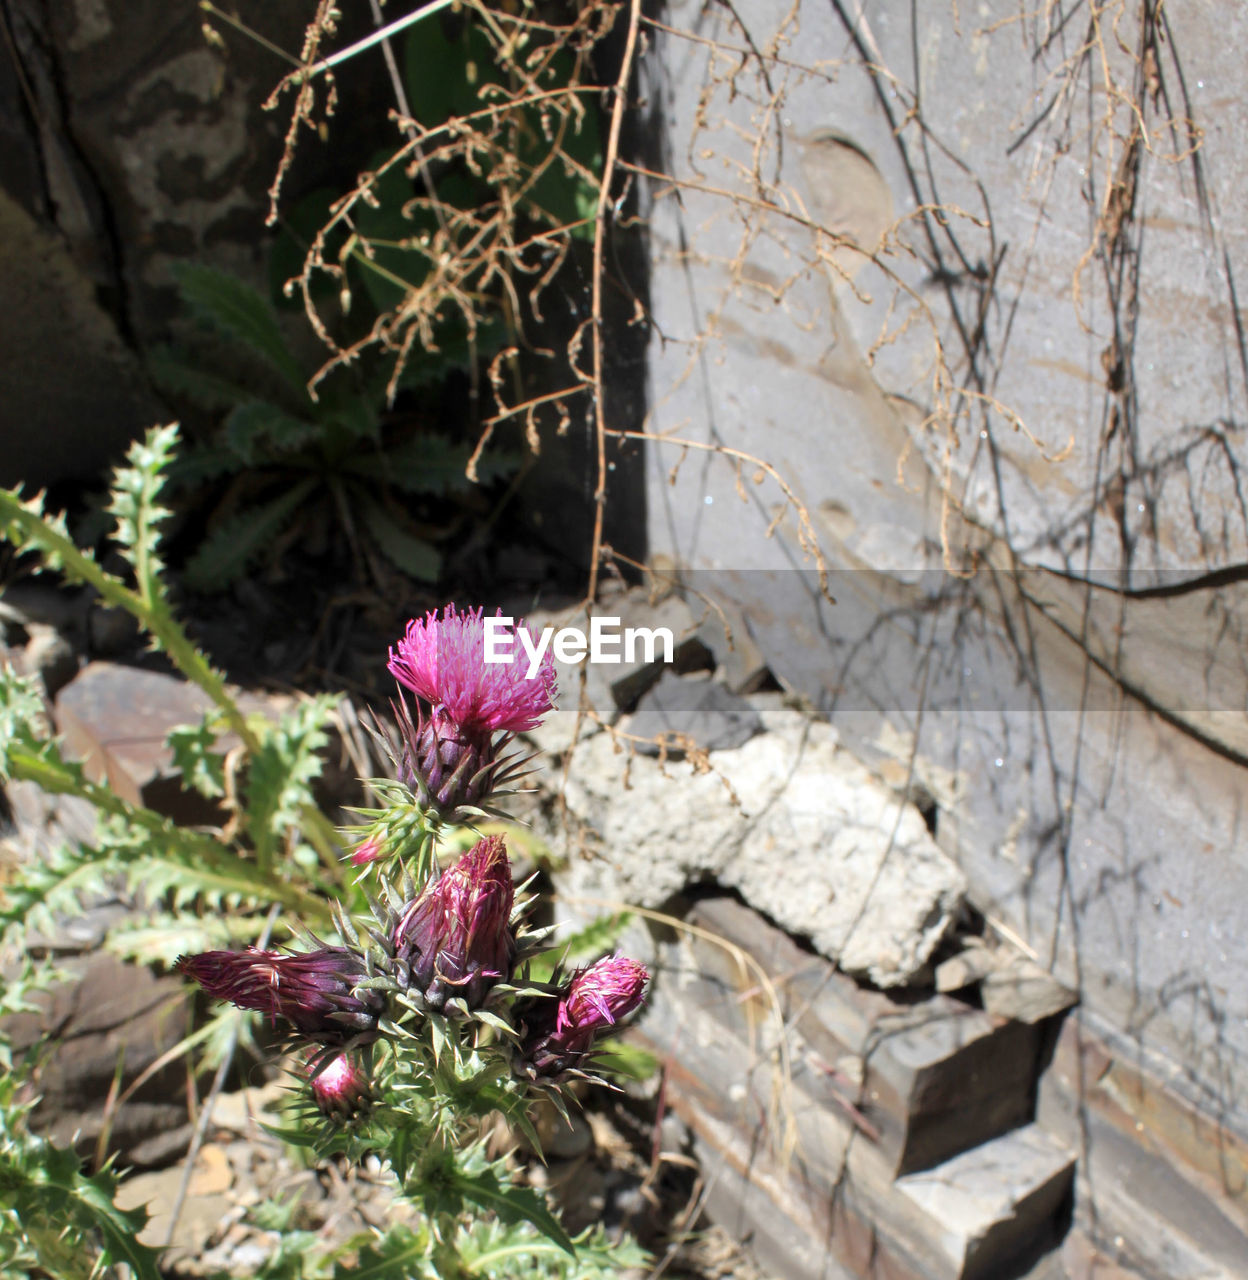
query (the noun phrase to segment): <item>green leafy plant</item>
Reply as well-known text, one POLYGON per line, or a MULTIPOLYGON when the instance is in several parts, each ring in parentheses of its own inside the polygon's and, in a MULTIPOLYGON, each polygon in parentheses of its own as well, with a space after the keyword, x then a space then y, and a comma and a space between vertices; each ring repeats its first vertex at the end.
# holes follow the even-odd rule
MULTIPOLYGON (((202 265, 184 265, 177 273, 186 308, 232 346, 241 375, 206 371, 187 355, 167 346, 149 356, 149 370, 162 389, 225 418, 214 439, 187 452, 174 473, 180 485, 230 481, 210 531, 185 565, 185 580, 194 590, 215 591, 228 587, 268 554, 297 522, 328 514, 365 574, 372 554, 379 554, 402 572, 422 582, 436 582, 443 564, 436 530, 412 522, 409 504, 467 495, 474 487, 467 474, 471 447, 430 430, 412 429, 397 433, 385 426, 388 376, 373 363, 370 369, 343 369, 320 385, 314 398, 307 388, 313 372, 304 368, 287 343, 273 309, 254 289, 230 274, 202 265)), ((494 452, 476 461, 475 481, 487 485, 517 468, 517 456, 494 452)))
POLYGON ((116 1205, 117 1174, 107 1167, 90 1176, 84 1175, 77 1155, 32 1134, 25 1123, 31 1104, 17 1101, 20 1077, 11 1073, 0 1075, 0 1276, 18 1278, 36 1273, 53 1276, 60 1280, 91 1280, 103 1266, 127 1265, 134 1280, 159 1280, 158 1253, 136 1239, 148 1220, 144 1209, 123 1210, 116 1205))
MULTIPOLYGON (((644 1259, 636 1245, 592 1231, 572 1240, 541 1193, 517 1180, 507 1161, 491 1156, 481 1138, 483 1122, 500 1117, 537 1143, 527 1110, 537 1096, 563 1107, 570 1076, 591 1075, 605 1031, 642 999, 644 969, 614 957, 567 976, 548 966, 545 933, 524 926, 528 899, 515 902, 502 836, 484 837, 446 871, 438 855, 465 846, 464 829, 491 815, 524 764, 506 752, 512 732, 531 726, 550 705, 548 671, 539 690, 512 688, 502 700, 474 692, 482 674, 465 658, 438 665, 439 636, 414 622, 399 646, 398 678, 419 694, 433 671, 468 682, 401 720, 394 745, 400 781, 376 780, 383 808, 366 812, 352 861, 368 873, 382 859, 400 874, 351 878, 339 839, 311 795, 331 705, 325 698, 303 699, 275 719, 245 715, 220 674, 186 636, 168 602, 160 550, 163 490, 178 438, 167 426, 136 443, 114 479, 111 513, 131 577, 111 573, 68 537, 63 518, 46 514, 42 500, 0 489, 0 538, 69 582, 85 584, 138 619, 156 649, 209 697, 210 712, 169 736, 185 784, 223 805, 223 821, 215 828, 185 830, 95 781, 46 733, 41 699, 30 681, 0 667, 0 780, 20 779, 91 802, 100 817, 94 839, 17 870, 0 899, 0 926, 10 943, 79 909, 85 895, 124 882, 147 914, 113 928, 106 942, 124 955, 171 961, 179 949, 208 948, 178 962, 209 991, 233 1001, 182 1043, 184 1052, 203 1045, 207 1064, 221 1063, 249 1034, 257 1012, 288 1021, 297 1048, 295 1099, 275 1134, 318 1158, 379 1156, 390 1166, 403 1202, 420 1213, 375 1235, 312 1251, 294 1226, 261 1273, 275 1277, 496 1276, 607 1277, 644 1259), (302 950, 264 950, 275 927, 302 939, 302 950), (326 947, 315 935, 334 927, 342 946, 326 947)), ((30 1133, 22 1070, 0 1042, 0 1260, 12 1275, 36 1270, 76 1280, 123 1262, 141 1280, 158 1275, 156 1253, 137 1242, 146 1214, 117 1208, 115 1171, 85 1172, 76 1156, 30 1133)), ((24 1007, 29 978, 0 987, 0 1011, 24 1007)), ((615 935, 613 922, 577 942, 586 955, 615 935)), ((480 611, 457 620, 447 618, 480 629, 480 611)))

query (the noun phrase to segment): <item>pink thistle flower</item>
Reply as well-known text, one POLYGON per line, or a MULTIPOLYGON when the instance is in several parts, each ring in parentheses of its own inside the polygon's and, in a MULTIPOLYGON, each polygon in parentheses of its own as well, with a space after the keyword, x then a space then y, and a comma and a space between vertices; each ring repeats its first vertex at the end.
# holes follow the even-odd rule
POLYGON ((330 947, 304 953, 284 953, 250 948, 240 952, 214 951, 178 958, 175 968, 197 982, 211 996, 288 1021, 305 1037, 326 1045, 340 1045, 362 1035, 375 1036, 384 1001, 378 992, 367 990, 356 994, 356 984, 367 976, 362 958, 343 947, 330 947))
MULTIPOLYGON (((535 727, 554 706, 555 672, 553 657, 547 652, 533 678, 528 678, 528 660, 514 632, 508 661, 488 664, 485 659, 485 626, 482 608, 459 613, 453 605, 446 605, 439 620, 435 611, 409 622, 405 635, 390 652, 388 668, 397 680, 434 708, 440 709, 469 735, 524 732, 535 727)), ((514 629, 532 634, 522 622, 514 629)))
POLYGON ((324 1061, 324 1055, 318 1054, 309 1059, 306 1069, 309 1077, 313 1096, 321 1112, 328 1117, 348 1116, 365 1108, 371 1099, 370 1085, 367 1076, 348 1054, 338 1054, 318 1071, 317 1067, 324 1061))
POLYGON ((420 991, 429 1007, 439 1011, 449 999, 459 994, 471 1008, 480 1006, 494 981, 509 978, 515 955, 515 938, 509 922, 514 902, 514 886, 503 836, 485 837, 404 908, 393 936, 396 955, 410 966, 410 987, 420 991))
POLYGON ((635 1011, 643 1002, 649 975, 644 965, 625 957, 612 955, 585 969, 577 971, 559 994, 533 1001, 517 1010, 523 1029, 519 1056, 532 1076, 556 1076, 581 1065, 588 1058, 599 1035, 635 1011))

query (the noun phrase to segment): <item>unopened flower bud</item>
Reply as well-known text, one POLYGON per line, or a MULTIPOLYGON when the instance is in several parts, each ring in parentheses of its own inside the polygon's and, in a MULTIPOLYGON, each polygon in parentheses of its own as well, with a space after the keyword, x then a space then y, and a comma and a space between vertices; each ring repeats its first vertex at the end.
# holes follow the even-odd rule
POLYGON ((349 1116, 366 1108, 371 1098, 368 1078, 358 1064, 347 1054, 339 1054, 317 1071, 316 1064, 321 1060, 316 1056, 309 1060, 307 1068, 313 1095, 321 1112, 329 1118, 349 1116))
POLYGON ((384 849, 380 841, 374 838, 369 838, 360 843, 348 859, 353 866, 364 866, 383 856, 384 849))
POLYGON ((175 966, 216 998, 226 1000, 241 1008, 256 1010, 287 1020, 304 1037, 326 1045, 340 1045, 360 1036, 374 1036, 385 1001, 379 993, 369 990, 356 992, 356 985, 367 975, 362 957, 343 947, 328 947, 304 953, 285 953, 250 948, 240 952, 214 951, 179 958, 175 966))
POLYGON ((451 812, 459 807, 476 805, 492 788, 492 769, 496 756, 491 732, 470 729, 457 723, 444 710, 438 709, 429 714, 419 713, 415 724, 409 715, 399 714, 402 753, 400 780, 442 811, 451 812))
POLYGON ((410 986, 420 992, 429 1008, 441 1010, 447 1000, 459 995, 470 1008, 480 1006, 493 982, 510 977, 516 942, 509 922, 514 901, 514 886, 503 837, 493 836, 483 839, 404 908, 393 936, 396 957, 410 966, 410 986))
POLYGON ((532 1076, 556 1076, 581 1065, 592 1051, 597 1037, 637 1009, 644 999, 648 973, 644 965, 623 956, 608 957, 574 974, 561 993, 529 1002, 516 1010, 523 1027, 519 1059, 532 1076))

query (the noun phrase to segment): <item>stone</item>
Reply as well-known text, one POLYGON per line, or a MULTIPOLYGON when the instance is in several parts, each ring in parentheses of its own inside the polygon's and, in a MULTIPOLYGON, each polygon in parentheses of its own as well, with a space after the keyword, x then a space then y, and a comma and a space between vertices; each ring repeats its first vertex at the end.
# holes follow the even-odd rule
POLYGON ((763 694, 752 700, 766 730, 738 748, 710 753, 711 772, 699 772, 691 762, 664 763, 624 752, 604 733, 577 745, 563 792, 572 815, 589 826, 600 856, 593 861, 575 860, 569 868, 568 892, 659 908, 691 885, 709 880, 740 892, 746 901, 847 970, 886 988, 914 982, 951 925, 966 888, 961 872, 936 846, 917 808, 892 794, 839 746, 835 731, 763 694))
POLYGON ((1030 1023, 1038 1023, 1068 1009, 1078 1002, 1078 996, 1029 958, 1006 946, 990 948, 977 939, 968 939, 962 951, 939 964, 935 972, 936 990, 943 992, 956 992, 975 985, 982 1006, 987 1012, 1003 1018, 1030 1023))
POLYGON ((652 603, 643 592, 633 590, 611 608, 618 609, 621 629, 648 632, 666 630, 672 634, 671 663, 664 663, 662 645, 655 645, 652 655, 645 643, 638 643, 631 661, 626 650, 618 668, 610 676, 612 693, 617 707, 624 712, 635 708, 642 694, 657 682, 665 671, 680 673, 713 667, 713 657, 698 635, 698 623, 690 608, 678 595, 668 595, 652 603))
POLYGON ((935 1167, 897 1179, 896 1187, 940 1226, 941 1245, 960 1280, 991 1280, 1028 1251, 1028 1243, 1050 1244, 1043 1229, 1054 1220, 1070 1186, 1074 1165, 1074 1152, 1032 1123, 975 1147, 935 1167))
POLYGON ((176 1131, 186 1134, 185 1064, 176 1057, 157 1071, 117 1111, 106 1117, 106 1102, 115 1084, 121 1093, 185 1036, 190 1027, 190 994, 179 978, 155 975, 142 966, 126 964, 104 951, 60 962, 72 979, 38 998, 39 1011, 12 1015, 5 1022, 15 1053, 26 1052, 45 1040, 50 1051, 40 1059, 32 1080, 40 1098, 31 1125, 60 1145, 73 1145, 83 1156, 92 1156, 107 1123, 110 1135, 107 1150, 121 1153, 122 1164, 141 1165, 146 1159, 168 1159, 172 1148, 161 1138, 176 1131))
POLYGON ((96 828, 97 814, 94 806, 84 799, 69 795, 51 795, 45 792, 33 781, 10 779, 4 786, 4 794, 12 813, 12 825, 9 829, 0 828, 0 844, 6 847, 15 861, 33 861, 44 857, 61 844, 93 840, 96 828))
POLYGON ((290 1096, 282 1080, 275 1080, 263 1086, 253 1086, 238 1091, 219 1094, 214 1104, 212 1124, 215 1128, 255 1138, 261 1131, 259 1127, 267 1115, 271 1118, 276 1115, 281 1103, 290 1096))
POLYGON ((745 613, 731 601, 717 598, 713 607, 706 603, 702 607, 702 618, 697 635, 713 654, 717 667, 716 678, 736 694, 748 694, 756 691, 773 678, 766 656, 754 639, 745 613))
POLYGON ((741 951, 753 958, 772 985, 784 1023, 792 1032, 791 1069, 811 1096, 858 1119, 863 1132, 895 1175, 932 1166, 1029 1120, 1040 1061, 1040 1039, 1034 1027, 1007 1021, 938 993, 919 999, 866 989, 822 958, 802 950, 791 938, 730 896, 699 900, 687 918, 697 932, 677 953, 662 952, 657 967, 665 975, 661 1000, 675 1005, 677 1027, 685 1020, 680 1011, 694 1007, 714 1016, 731 1035, 748 1038, 751 1019, 769 1016, 756 970, 745 970, 737 957, 741 951), (747 1003, 739 997, 742 989, 755 993, 747 1003))
POLYGON ((0 373, 0 403, 3 407, 5 444, 0 463, 0 484, 44 486, 56 480, 92 478, 106 466, 118 461, 135 433, 161 416, 138 362, 95 297, 93 283, 79 269, 58 237, 39 225, 4 192, 0 193, 0 347, 6 354, 0 373))
POLYGON ((679 676, 666 670, 658 682, 642 696, 636 711, 619 727, 633 739, 636 750, 644 755, 678 758, 690 750, 724 750, 741 746, 762 729, 762 720, 749 702, 715 680, 679 676))
POLYGON ((229 1197, 222 1192, 202 1195, 187 1194, 182 1202, 177 1223, 173 1225, 172 1212, 178 1198, 182 1177, 181 1165, 160 1171, 133 1175, 125 1179, 118 1190, 117 1201, 123 1210, 143 1206, 148 1210, 149 1222, 138 1238, 147 1245, 159 1248, 166 1246, 171 1225, 175 1228, 171 1244, 174 1256, 198 1257, 232 1206, 229 1197))
POLYGON ((42 680, 47 697, 51 699, 74 678, 78 670, 78 655, 68 640, 53 628, 44 624, 30 623, 28 627, 29 637, 24 654, 24 664, 27 671, 38 674, 42 680))
MULTIPOLYGON (((784 991, 797 976, 792 967, 780 972, 773 984, 784 1005, 773 1011, 756 969, 720 954, 719 972, 702 972, 714 947, 701 933, 667 945, 647 1010, 633 1032, 665 1062, 665 1106, 689 1126, 705 1183, 709 1219, 749 1244, 772 1274, 794 1280, 875 1275, 897 1280, 980 1280, 1015 1274, 1058 1240, 1073 1161, 1073 1152, 1029 1124, 1004 1130, 919 1173, 895 1177, 896 1161, 871 1131, 878 1114, 839 1095, 806 1047, 811 1021, 802 1014, 812 995, 808 986, 784 991), (948 1201, 938 1203, 938 1190, 947 1186, 948 1201), (731 985, 721 974, 735 969, 731 985)), ((968 1127, 976 1125, 986 1078, 948 1077, 968 1127)), ((892 1037, 884 1026, 876 1030, 869 1059, 892 1052, 892 1037)), ((1036 1063, 1031 1074, 1015 1081, 1025 1117, 1036 1063)), ((911 1006, 914 1027, 922 1021, 925 1001, 911 1006)), ((787 956, 768 956, 767 969, 787 956)))
MULTIPOLYGON (((184 825, 209 824, 222 818, 217 804, 183 787, 165 738, 174 727, 198 723, 212 704, 201 690, 176 675, 94 660, 60 693, 55 702, 55 716, 69 755, 79 756, 89 777, 105 781, 129 803, 145 805, 184 825)), ((236 699, 245 713, 275 716, 281 700, 241 693, 236 699)), ((225 732, 218 738, 218 749, 228 751, 237 741, 225 732)))
MULTIPOLYGON (((547 1123, 538 1123, 538 1130, 542 1143, 543 1152, 548 1159, 566 1160, 577 1159, 587 1154, 593 1146, 593 1137, 591 1129, 585 1117, 577 1111, 570 1111, 568 1121, 551 1109, 547 1123)), ((549 1114, 543 1110, 543 1117, 549 1114)))
POLYGON ((132 915, 132 906, 114 895, 106 893, 84 903, 84 911, 75 915, 57 915, 48 934, 28 927, 24 935, 24 949, 33 955, 81 954, 95 951, 101 948, 110 931, 132 915))
POLYGON ((986 1011, 996 1016, 1029 1023, 1038 1023, 1070 1008, 1079 1001, 1076 993, 1056 980, 1051 974, 1024 956, 1015 954, 984 977, 979 986, 980 998, 986 1011))
MULTIPOLYGON (((1080 1007, 1063 1024, 1054 1046, 1052 1064, 1039 1083, 1036 1114, 1038 1122, 1085 1154, 1076 1177, 1075 1224, 1093 1232, 1097 1242, 1121 1241, 1109 1260, 1128 1264, 1146 1276, 1160 1275, 1186 1280, 1208 1277, 1226 1280, 1241 1275, 1248 1252, 1248 1144, 1222 1119, 1208 1116, 1188 1082, 1163 1059, 1137 1042, 1123 1040, 1095 1012, 1080 1007)), ((1101 1274, 1090 1266, 1070 1274, 1080 1280, 1101 1274)))

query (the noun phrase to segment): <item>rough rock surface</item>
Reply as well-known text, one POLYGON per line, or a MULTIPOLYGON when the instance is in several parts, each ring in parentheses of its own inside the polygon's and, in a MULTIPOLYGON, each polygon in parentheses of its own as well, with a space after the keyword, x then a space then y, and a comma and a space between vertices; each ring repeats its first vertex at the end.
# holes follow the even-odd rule
POLYGON ((73 1144, 83 1156, 93 1153, 95 1143, 107 1130, 109 1150, 121 1152, 124 1165, 145 1167, 162 1164, 183 1150, 190 1135, 185 1097, 185 1065, 175 1059, 157 1070, 116 1110, 109 1101, 114 1082, 122 1094, 183 1038, 189 1023, 189 993, 180 978, 156 976, 142 966, 125 964, 104 951, 62 961, 71 980, 48 993, 37 1012, 14 1014, 5 1027, 17 1053, 25 1053, 46 1040, 54 1048, 41 1063, 34 1080, 41 1099, 34 1113, 34 1127, 60 1145, 73 1144))
POLYGON ((569 878, 583 895, 620 898, 655 908, 690 886, 710 879, 740 892, 746 901, 850 972, 889 988, 913 981, 950 925, 966 886, 960 871, 934 843, 918 810, 895 796, 839 746, 834 729, 784 706, 775 694, 752 698, 767 731, 739 747, 710 754, 711 771, 699 773, 694 765, 631 757, 605 733, 578 746, 567 778, 566 797, 570 812, 587 823, 600 841, 600 858, 574 861, 569 878))

